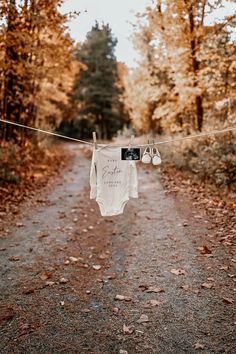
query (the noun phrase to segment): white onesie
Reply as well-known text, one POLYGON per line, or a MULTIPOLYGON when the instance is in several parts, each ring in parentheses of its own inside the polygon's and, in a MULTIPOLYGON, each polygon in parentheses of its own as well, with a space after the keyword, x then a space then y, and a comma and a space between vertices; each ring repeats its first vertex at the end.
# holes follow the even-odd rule
POLYGON ((130 197, 137 198, 138 196, 138 184, 137 171, 135 161, 127 160, 121 160, 121 148, 117 147, 108 146, 102 147, 94 148, 90 173, 90 184, 91 188, 90 195, 90 199, 96 199, 102 216, 110 216, 122 214, 125 206, 130 197))

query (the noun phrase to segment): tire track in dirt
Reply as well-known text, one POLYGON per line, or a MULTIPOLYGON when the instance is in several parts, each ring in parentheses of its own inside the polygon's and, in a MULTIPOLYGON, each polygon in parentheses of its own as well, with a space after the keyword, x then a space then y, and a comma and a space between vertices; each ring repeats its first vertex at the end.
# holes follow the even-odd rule
POLYGON ((89 155, 84 149, 72 144, 67 147, 74 155, 73 167, 59 180, 48 196, 42 191, 35 206, 23 213, 17 221, 19 226, 9 226, 9 233, 1 239, 1 267, 1 338, 0 349, 2 353, 121 353, 125 354, 148 353, 164 354, 169 353, 194 353, 199 349, 203 353, 234 353, 234 323, 233 304, 228 304, 222 299, 234 297, 234 281, 228 274, 234 271, 230 253, 224 249, 219 253, 211 238, 213 231, 203 209, 197 209, 192 200, 182 195, 171 194, 164 190, 159 179, 159 168, 139 166, 140 198, 129 202, 123 215, 101 219, 96 203, 89 200, 88 176, 90 162, 85 156, 89 155), (114 300, 117 294, 127 296, 131 301, 114 300), (201 254, 198 247, 207 246, 211 253, 201 254), (137 323, 142 314, 142 319, 149 322, 137 323), (204 282, 208 287, 201 287, 204 282))

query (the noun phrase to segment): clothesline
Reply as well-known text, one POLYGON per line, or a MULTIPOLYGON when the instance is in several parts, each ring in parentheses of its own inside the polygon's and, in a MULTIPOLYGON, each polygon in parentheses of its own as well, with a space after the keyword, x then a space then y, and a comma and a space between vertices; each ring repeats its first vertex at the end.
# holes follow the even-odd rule
MULTIPOLYGON (((236 127, 231 127, 220 130, 214 130, 197 134, 191 135, 185 137, 181 137, 172 139, 154 142, 151 145, 157 145, 166 144, 179 141, 201 137, 212 135, 229 132, 232 131, 236 130, 236 127)), ((61 138, 93 146, 95 144, 92 142, 90 142, 75 138, 52 132, 41 129, 28 126, 18 123, 9 121, 7 120, 0 119, 0 123, 1 122, 28 129, 43 133, 61 138)), ((129 144, 97 144, 98 147, 107 147, 105 146, 122 147, 127 145, 129 144)), ((138 147, 145 147, 150 146, 150 144, 138 144, 134 143, 133 146, 138 147)))

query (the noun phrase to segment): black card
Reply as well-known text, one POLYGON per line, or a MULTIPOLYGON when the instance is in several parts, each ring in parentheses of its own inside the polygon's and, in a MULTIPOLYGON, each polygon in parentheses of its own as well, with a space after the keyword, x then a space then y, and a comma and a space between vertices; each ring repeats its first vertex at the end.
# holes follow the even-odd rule
POLYGON ((121 148, 121 160, 140 160, 140 148, 121 148))

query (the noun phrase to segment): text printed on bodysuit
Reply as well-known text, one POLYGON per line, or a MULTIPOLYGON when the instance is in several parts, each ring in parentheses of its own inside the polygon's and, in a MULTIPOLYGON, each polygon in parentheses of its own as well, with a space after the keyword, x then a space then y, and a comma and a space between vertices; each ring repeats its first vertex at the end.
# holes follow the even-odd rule
MULTIPOLYGON (((103 184, 110 188, 114 188, 118 187, 121 183, 121 180, 117 179, 119 176, 123 171, 117 166, 112 167, 108 165, 107 165, 102 168, 103 173, 102 175, 103 183, 103 184)), ((109 163, 113 162, 113 163, 118 161, 115 160, 110 160, 106 161, 109 163)))

